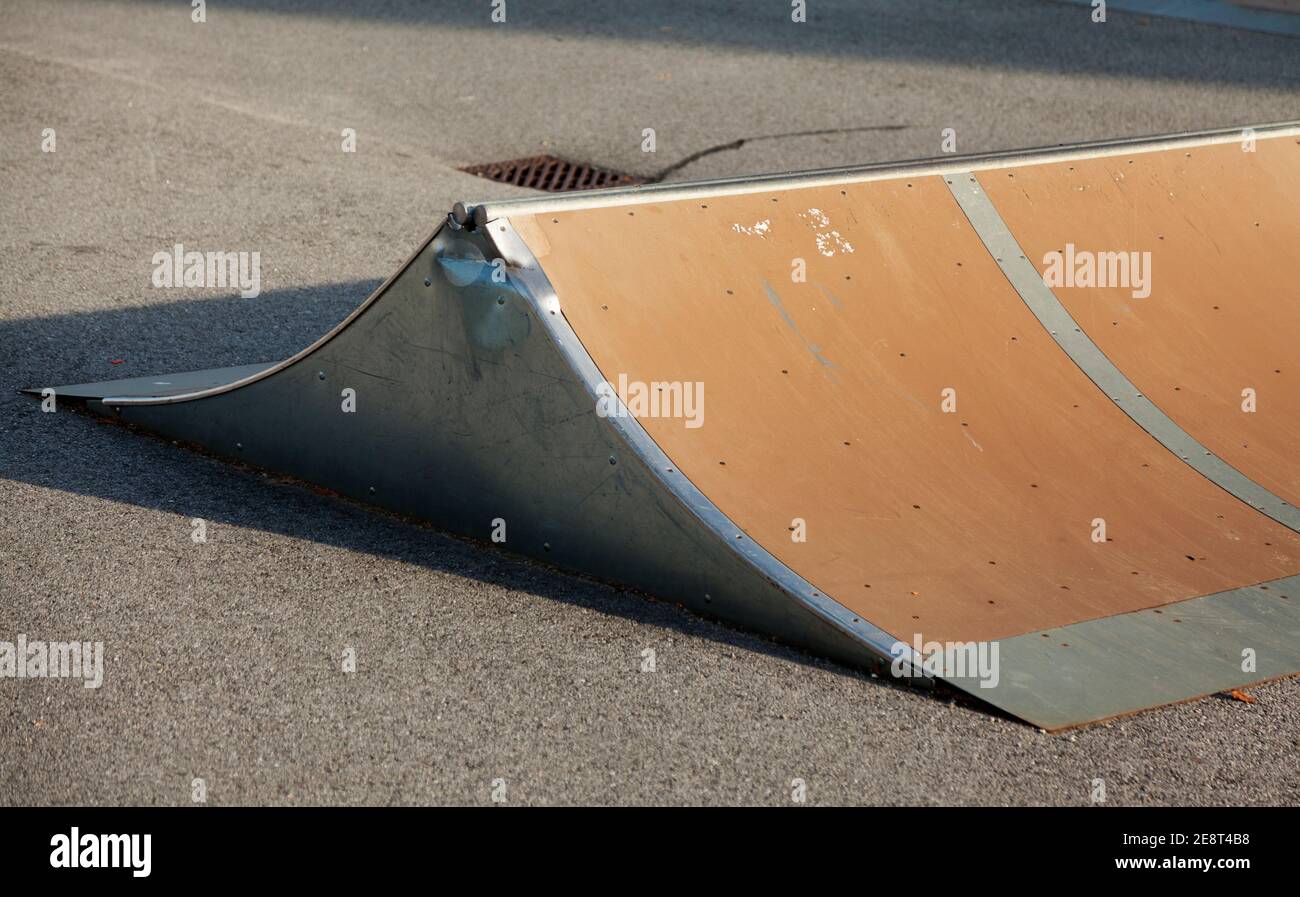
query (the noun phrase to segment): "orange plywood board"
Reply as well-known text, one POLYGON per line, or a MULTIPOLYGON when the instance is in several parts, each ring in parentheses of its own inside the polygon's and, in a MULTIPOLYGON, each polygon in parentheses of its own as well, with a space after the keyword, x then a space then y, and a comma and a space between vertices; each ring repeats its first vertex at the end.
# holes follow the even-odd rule
POLYGON ((997 268, 939 177, 927 176, 511 217, 556 289, 564 314, 607 380, 702 382, 705 398, 703 425, 692 429, 681 418, 642 417, 641 424, 688 477, 747 534, 816 587, 896 637, 947 640, 996 639, 1155 606, 1292 574, 1300 570, 1300 537, 1249 508, 1187 467, 1125 416, 1055 345, 997 268), (1105 520, 1108 542, 1093 541, 1097 519, 1105 520), (944 395, 956 396, 956 413, 944 412, 944 395), (802 519, 807 541, 791 538, 802 519))

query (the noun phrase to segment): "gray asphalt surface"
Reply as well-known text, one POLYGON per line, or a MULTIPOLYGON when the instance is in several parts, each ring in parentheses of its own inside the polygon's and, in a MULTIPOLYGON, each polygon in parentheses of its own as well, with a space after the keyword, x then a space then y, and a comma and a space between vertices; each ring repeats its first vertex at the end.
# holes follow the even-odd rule
POLYGON ((72 413, 45 414, 13 389, 272 360, 301 348, 346 314, 416 246, 453 203, 522 193, 457 172, 455 166, 549 152, 652 175, 698 152, 744 139, 740 148, 709 153, 672 174, 684 179, 937 155, 941 128, 956 128, 961 153, 1300 117, 1300 43, 1285 38, 1117 14, 1094 26, 1083 9, 1038 0, 811 3, 809 23, 789 24, 787 3, 508 3, 508 22, 495 26, 484 4, 209 1, 207 23, 191 23, 188 3, 6 0, 0 21, 0 636, 103 641, 104 686, 85 690, 74 680, 0 680, 0 804, 188 804, 199 776, 211 803, 489 803, 498 778, 507 803, 787 803, 796 777, 812 803, 1088 804, 1098 777, 1111 804, 1293 804, 1300 801, 1300 680, 1256 687, 1254 705, 1218 696, 1054 737, 969 706, 860 675, 654 602, 72 413), (261 251, 263 295, 151 288, 152 255, 175 244, 261 251), (208 543, 192 543, 190 518, 208 520, 208 543), (340 129, 357 129, 357 153, 340 152, 340 129), (644 127, 657 129, 657 153, 640 152, 644 127), (55 128, 57 152, 41 153, 42 129, 55 128), (639 672, 643 649, 656 650, 657 671, 639 672), (346 647, 356 650, 357 673, 340 671, 346 647))

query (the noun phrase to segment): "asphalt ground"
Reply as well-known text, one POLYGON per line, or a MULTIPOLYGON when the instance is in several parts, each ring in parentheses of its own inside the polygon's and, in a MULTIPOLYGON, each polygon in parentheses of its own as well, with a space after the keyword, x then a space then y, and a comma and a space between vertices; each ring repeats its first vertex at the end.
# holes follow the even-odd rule
POLYGON ((188 804, 201 777, 209 804, 394 803, 564 803, 791 804, 792 779, 804 780, 808 804, 1090 804, 1099 778, 1109 804, 1295 804, 1300 798, 1300 681, 1252 688, 1253 704, 1220 695, 1052 737, 964 703, 861 675, 655 602, 73 413, 45 414, 15 389, 274 360, 296 351, 338 321, 403 260, 455 202, 526 193, 457 172, 457 166, 548 152, 672 181, 937 155, 944 128, 969 152, 1300 118, 1300 44, 1288 38, 1112 13, 1104 26, 1090 23, 1086 9, 1039 0, 810 3, 808 23, 790 23, 788 3, 508 3, 506 23, 491 23, 491 4, 209 1, 206 22, 192 23, 188 2, 0 3, 0 637, 104 642, 104 682, 95 690, 70 680, 0 678, 0 804, 188 804), (262 295, 246 300, 227 290, 153 288, 151 257, 174 245, 261 252, 262 295), (356 129, 357 152, 341 152, 341 129, 356 129), (193 518, 206 520, 207 543, 191 541, 193 518), (643 129, 655 128, 656 153, 642 152, 643 129), (640 672, 644 649, 655 650, 655 672, 640 672), (342 673, 340 657, 351 648, 358 671, 342 673))

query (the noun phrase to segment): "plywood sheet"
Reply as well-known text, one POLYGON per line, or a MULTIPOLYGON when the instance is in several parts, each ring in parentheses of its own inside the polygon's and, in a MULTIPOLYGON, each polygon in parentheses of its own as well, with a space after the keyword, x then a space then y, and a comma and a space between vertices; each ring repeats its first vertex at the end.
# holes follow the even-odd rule
POLYGON ((704 384, 704 425, 692 428, 681 417, 642 417, 644 427, 687 476, 751 537, 814 585, 896 637, 953 640, 1002 638, 1173 602, 1300 572, 1300 537, 1263 517, 1192 471, 1130 421, 1056 347, 1001 274, 941 180, 931 177, 566 212, 511 219, 556 288, 564 313, 609 382, 704 384), (1107 542, 1094 542, 1097 520, 1105 520, 1107 542), (956 413, 944 412, 944 395, 956 397, 956 413))

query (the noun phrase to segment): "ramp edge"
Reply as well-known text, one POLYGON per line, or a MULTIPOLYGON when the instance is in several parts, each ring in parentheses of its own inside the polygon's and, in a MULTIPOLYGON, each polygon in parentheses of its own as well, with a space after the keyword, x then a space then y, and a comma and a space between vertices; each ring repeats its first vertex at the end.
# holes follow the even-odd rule
POLYGON ((101 399, 104 404, 112 407, 171 404, 191 401, 221 394, 252 384, 270 377, 309 357, 344 331, 385 293, 437 237, 446 223, 434 229, 390 276, 377 287, 337 325, 300 351, 278 362, 267 365, 258 365, 261 369, 220 385, 173 394, 139 395, 108 395, 101 399))
POLYGON ((758 175, 588 191, 542 197, 457 204, 463 217, 468 214, 479 228, 501 217, 647 203, 659 203, 778 190, 807 188, 890 179, 1007 168, 1241 141, 1247 131, 1256 138, 1300 136, 1300 119, 1235 127, 962 155, 758 175))

